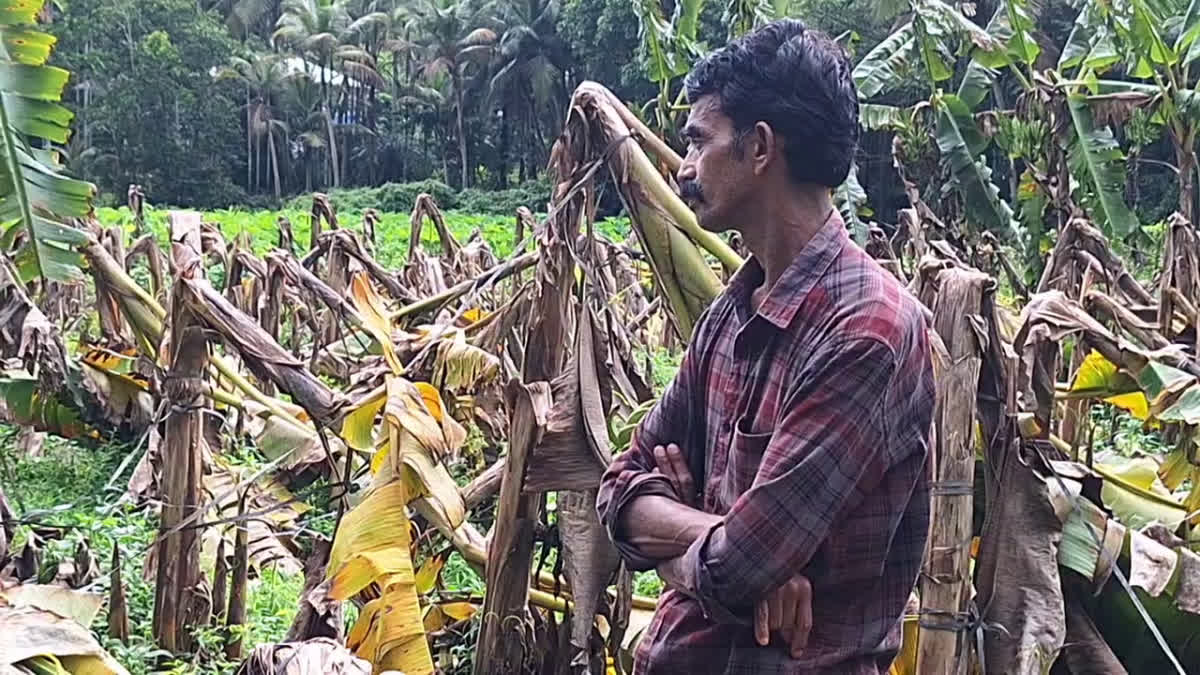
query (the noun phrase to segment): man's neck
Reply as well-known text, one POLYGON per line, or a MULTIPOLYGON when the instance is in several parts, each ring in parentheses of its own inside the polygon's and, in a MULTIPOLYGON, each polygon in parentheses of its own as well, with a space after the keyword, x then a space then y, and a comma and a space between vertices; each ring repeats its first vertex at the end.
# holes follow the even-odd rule
POLYGON ((762 213, 753 218, 748 218, 742 233, 743 242, 762 267, 764 274, 764 283, 756 292, 756 297, 761 298, 770 290, 807 244, 827 221, 833 207, 832 199, 827 189, 822 188, 792 193, 782 200, 762 200, 762 213))

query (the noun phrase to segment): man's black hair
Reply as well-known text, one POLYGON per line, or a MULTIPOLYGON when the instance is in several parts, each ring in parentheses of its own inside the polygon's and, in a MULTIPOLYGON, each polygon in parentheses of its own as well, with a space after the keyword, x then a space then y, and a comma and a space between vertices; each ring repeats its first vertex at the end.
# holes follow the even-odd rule
POLYGON ((835 188, 846 179, 859 140, 858 99, 851 75, 851 65, 844 49, 823 32, 808 29, 799 19, 780 19, 758 28, 709 55, 696 64, 684 81, 688 98, 693 103, 703 96, 715 93, 722 111, 732 120, 735 133, 740 139, 759 121, 767 123, 783 140, 783 150, 792 178, 799 183, 813 183, 835 188))

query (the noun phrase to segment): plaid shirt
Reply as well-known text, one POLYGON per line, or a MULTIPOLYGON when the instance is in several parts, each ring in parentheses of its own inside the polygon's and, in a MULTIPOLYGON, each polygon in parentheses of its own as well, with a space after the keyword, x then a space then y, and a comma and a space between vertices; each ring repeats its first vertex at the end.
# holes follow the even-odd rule
POLYGON ((619 511, 635 497, 654 494, 676 498, 671 487, 654 469, 653 446, 677 443, 689 459, 704 511, 725 516, 685 553, 686 591, 668 590, 660 597, 655 615, 637 650, 635 673, 791 673, 885 674, 900 645, 900 619, 919 572, 929 526, 929 435, 935 399, 926 322, 920 303, 849 238, 836 214, 810 241, 754 313, 750 293, 763 281, 763 270, 753 258, 740 269, 701 319, 676 377, 638 429, 630 449, 615 459, 604 476, 597 501, 599 515, 630 567, 649 570, 657 564, 620 537, 616 527, 619 511), (764 648, 755 643, 752 624, 754 602, 799 572, 813 585, 813 626, 803 658, 793 659, 776 640, 764 648))

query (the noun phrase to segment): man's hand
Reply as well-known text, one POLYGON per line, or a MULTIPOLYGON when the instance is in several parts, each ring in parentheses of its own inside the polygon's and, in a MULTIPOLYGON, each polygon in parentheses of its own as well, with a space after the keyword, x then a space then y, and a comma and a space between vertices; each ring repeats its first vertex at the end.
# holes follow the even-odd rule
POLYGON ((792 658, 799 658, 807 644, 808 636, 812 625, 811 586, 807 578, 797 575, 773 591, 757 603, 755 610, 755 637, 759 645, 765 646, 769 644, 771 633, 777 631, 786 644, 792 658))
POLYGON ((675 444, 669 444, 665 446, 655 446, 654 455, 657 467, 655 471, 663 475, 670 483, 679 498, 680 503, 690 506, 696 506, 696 495, 695 483, 681 449, 675 444))

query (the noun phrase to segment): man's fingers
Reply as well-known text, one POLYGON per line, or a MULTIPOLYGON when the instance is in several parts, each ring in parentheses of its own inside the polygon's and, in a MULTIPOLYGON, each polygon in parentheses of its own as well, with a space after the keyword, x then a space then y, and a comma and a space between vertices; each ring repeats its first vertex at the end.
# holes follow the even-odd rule
POLYGON ((779 630, 785 643, 789 645, 793 642, 795 624, 796 622, 796 605, 795 598, 789 594, 781 599, 780 614, 780 623, 779 630))
POLYGON ((782 620, 782 608, 784 599, 779 591, 771 592, 768 599, 769 614, 768 625, 769 632, 780 631, 783 627, 782 620))
POLYGON ((678 445, 672 443, 668 445, 665 450, 665 454, 673 469, 681 486, 688 492, 689 499, 694 488, 692 477, 685 458, 682 451, 678 445))
POLYGON ((755 635, 757 643, 761 646, 766 646, 769 642, 769 610, 767 600, 765 599, 757 603, 755 609, 755 635))
POLYGON ((808 638, 812 625, 811 587, 806 577, 798 577, 790 583, 795 583, 794 603, 795 613, 793 634, 790 641, 792 658, 798 658, 807 645, 808 638))

